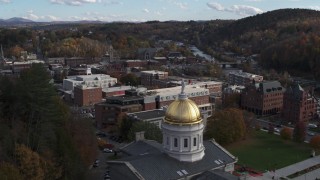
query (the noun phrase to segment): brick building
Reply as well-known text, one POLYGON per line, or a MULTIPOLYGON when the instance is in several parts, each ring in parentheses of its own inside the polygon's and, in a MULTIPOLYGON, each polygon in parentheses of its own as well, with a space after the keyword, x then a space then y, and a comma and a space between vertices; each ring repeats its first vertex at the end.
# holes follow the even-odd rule
POLYGON ((151 88, 155 86, 154 81, 155 80, 167 79, 168 77, 168 72, 166 72, 153 70, 151 71, 141 71, 141 83, 142 85, 148 87, 146 88, 151 88))
POLYGON ((97 63, 101 60, 97 58, 90 58, 76 57, 72 57, 70 58, 65 58, 64 60, 64 64, 67 66, 72 67, 76 67, 82 64, 92 64, 97 63))
MULTIPOLYGON (((96 111, 96 119, 98 128, 116 125, 118 121, 116 121, 121 113, 130 113, 142 111, 147 111, 157 109, 165 108, 177 98, 181 90, 181 86, 177 87, 144 91, 133 89, 125 91, 125 96, 110 97, 106 97, 106 102, 100 103, 95 105, 96 111)), ((189 99, 193 100, 198 106, 200 110, 207 111, 209 117, 212 113, 212 105, 209 101, 209 90, 198 86, 190 85, 185 86, 185 92, 189 99)))
MULTIPOLYGON (((181 86, 177 86, 177 87, 166 88, 160 89, 156 89, 147 91, 145 96, 144 97, 144 109, 147 110, 157 109, 161 108, 166 107, 176 99, 178 98, 178 94, 179 94, 181 90, 181 86)), ((209 117, 212 113, 212 105, 209 101, 209 90, 204 88, 200 88, 199 86, 191 85, 186 85, 185 90, 186 95, 187 94, 188 98, 192 100, 198 105, 201 110, 208 111, 209 117)))
POLYGON ((87 106, 92 105, 98 103, 102 101, 102 88, 100 87, 89 87, 85 85, 79 85, 75 87, 74 88, 74 103, 79 106, 87 106))
POLYGON ((316 99, 314 98, 312 90, 309 91, 302 88, 299 84, 295 84, 295 85, 290 87, 285 91, 283 101, 283 113, 282 113, 284 120, 285 120, 292 123, 296 123, 300 121, 307 122, 312 119, 316 116, 316 112, 317 104, 316 99))
POLYGON ((140 96, 139 96, 134 92, 130 90, 127 90, 125 95, 123 96, 119 96, 107 97, 105 102, 96 104, 95 106, 95 110, 96 124, 98 128, 103 128, 107 127, 109 128, 117 125, 119 116, 123 113, 127 113, 138 112, 143 110, 144 98, 140 96))
POLYGON ((263 76, 253 74, 245 72, 239 71, 241 72, 235 71, 237 72, 230 72, 229 75, 229 83, 232 85, 241 85, 245 86, 251 84, 252 84, 253 80, 256 83, 262 82, 263 80, 263 76))
POLYGON ((252 84, 248 86, 242 91, 241 96, 241 107, 246 110, 254 113, 258 115, 269 115, 279 113, 281 112, 283 105, 283 97, 284 89, 278 81, 271 81, 269 82, 263 82, 252 84))

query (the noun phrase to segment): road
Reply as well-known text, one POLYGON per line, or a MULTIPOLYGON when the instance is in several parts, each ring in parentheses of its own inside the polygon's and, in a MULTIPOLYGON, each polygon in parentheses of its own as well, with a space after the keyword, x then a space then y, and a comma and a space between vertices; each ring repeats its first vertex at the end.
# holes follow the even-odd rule
MULTIPOLYGON (((288 126, 284 126, 279 124, 270 122, 262 119, 256 119, 256 122, 259 124, 262 129, 267 129, 265 130, 269 129, 269 126, 272 125, 276 128, 277 128, 281 131, 282 128, 287 127, 293 130, 293 128, 288 126)), ((313 136, 318 135, 319 135, 319 133, 311 131, 307 129, 306 134, 307 132, 306 136, 305 141, 307 144, 311 139, 313 136)))
MULTIPOLYGON (((110 179, 117 179, 119 173, 122 173, 120 172, 116 172, 116 170, 111 167, 108 166, 107 161, 111 159, 115 154, 113 153, 104 153, 101 151, 100 150, 97 159, 98 161, 99 159, 98 167, 96 167, 90 166, 89 169, 88 179, 101 180, 99 179, 104 180, 104 176, 106 172, 110 172, 108 174, 110 175, 110 179)), ((99 138, 104 138, 109 144, 113 144, 114 145, 114 149, 116 150, 126 145, 126 143, 120 143, 113 141, 112 140, 108 138, 110 136, 108 135, 105 137, 101 137, 99 138)), ((122 154, 121 152, 117 152, 117 156, 122 156, 122 154)))

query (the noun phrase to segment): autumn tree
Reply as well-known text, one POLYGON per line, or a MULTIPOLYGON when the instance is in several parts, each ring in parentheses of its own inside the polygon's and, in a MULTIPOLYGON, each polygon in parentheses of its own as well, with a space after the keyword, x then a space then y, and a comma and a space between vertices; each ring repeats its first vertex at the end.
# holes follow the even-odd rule
POLYGON ((291 139, 292 137, 292 133, 293 133, 291 128, 287 127, 283 127, 281 131, 280 130, 280 135, 282 139, 287 140, 291 139))
POLYGON ((38 153, 34 152, 29 148, 24 145, 18 145, 20 144, 16 145, 15 153, 16 159, 18 163, 18 167, 20 171, 23 175, 25 179, 36 180, 46 179, 45 178, 45 171, 44 167, 45 165, 38 153))
POLYGON ((10 163, 5 162, 1 162, 0 165, 0 179, 10 180, 14 180, 23 179, 23 177, 20 173, 17 167, 14 165, 10 163))
POLYGON ((304 122, 300 121, 298 123, 297 122, 293 131, 293 140, 297 142, 303 142, 305 140, 306 134, 306 126, 304 122))
POLYGON ((309 143, 311 147, 315 150, 319 151, 320 149, 320 135, 315 135, 317 136, 313 136, 310 141, 310 143, 309 143))
POLYGON ((215 113, 212 117, 208 118, 207 123, 206 131, 204 135, 206 139, 213 138, 219 143, 222 144, 229 144, 231 143, 242 139, 245 138, 246 132, 246 127, 243 116, 243 112, 241 110, 233 108, 229 108, 231 109, 226 109, 215 112, 215 113))

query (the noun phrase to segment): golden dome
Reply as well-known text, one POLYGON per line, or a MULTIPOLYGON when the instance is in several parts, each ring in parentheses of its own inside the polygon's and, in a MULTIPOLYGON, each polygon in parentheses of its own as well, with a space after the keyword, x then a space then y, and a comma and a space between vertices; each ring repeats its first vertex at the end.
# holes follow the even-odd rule
POLYGON ((201 122, 202 120, 198 106, 191 100, 186 98, 181 99, 180 97, 178 100, 176 100, 170 104, 165 114, 165 116, 164 121, 170 124, 174 124, 185 125, 195 124, 201 122))

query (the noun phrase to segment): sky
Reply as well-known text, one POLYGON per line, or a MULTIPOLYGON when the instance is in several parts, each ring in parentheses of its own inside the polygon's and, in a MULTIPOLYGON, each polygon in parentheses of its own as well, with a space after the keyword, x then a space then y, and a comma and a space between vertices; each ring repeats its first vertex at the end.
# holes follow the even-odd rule
POLYGON ((175 20, 179 21, 200 20, 231 19, 238 19, 277 9, 290 8, 300 8, 320 10, 320 0, 0 0, 0 19, 6 19, 14 17, 20 17, 40 22, 53 21, 68 21, 91 20, 97 20, 109 22, 116 21, 122 21, 139 22, 156 20, 163 21, 175 20))

